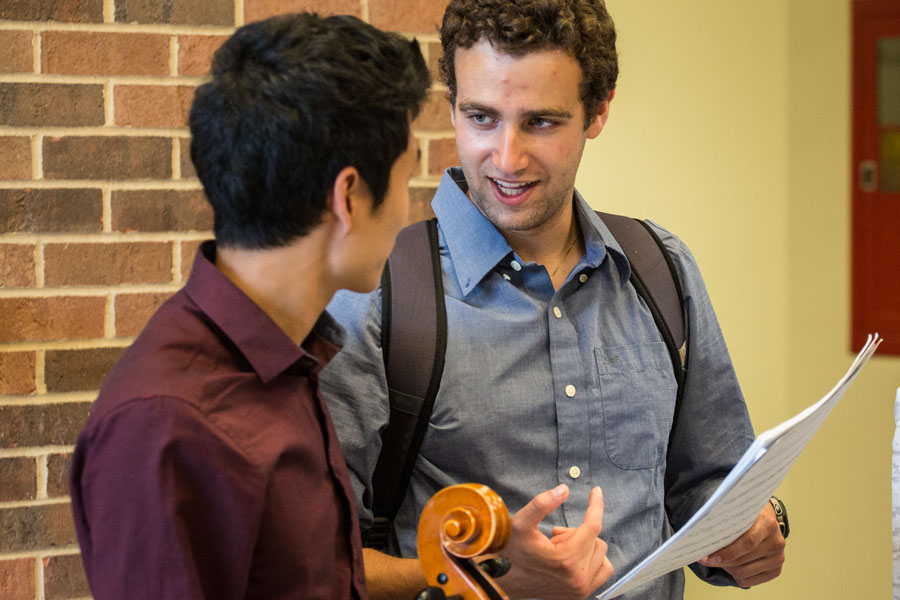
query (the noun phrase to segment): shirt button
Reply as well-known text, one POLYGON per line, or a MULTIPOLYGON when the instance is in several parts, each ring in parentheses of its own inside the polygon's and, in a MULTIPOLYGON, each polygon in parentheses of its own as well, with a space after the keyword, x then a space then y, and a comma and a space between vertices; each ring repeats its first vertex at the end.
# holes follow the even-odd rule
POLYGON ((581 474, 581 470, 578 466, 572 465, 569 470, 569 474, 572 479, 578 479, 581 474))
POLYGON ((579 280, 582 284, 583 283, 587 282, 588 278, 588 275, 584 274, 582 274, 579 276, 579 280))
POLYGON ((562 314, 560 308, 555 306, 553 309, 553 313, 556 318, 561 318, 562 314))
POLYGON ((570 384, 566 386, 565 391, 566 395, 571 398, 575 396, 576 394, 576 390, 575 386, 570 384))
POLYGON ((517 271, 521 271, 522 267, 517 261, 514 260, 510 263, 513 270, 517 271))
POLYGON ((511 278, 508 274, 504 273, 503 272, 502 276, 505 280, 510 281, 511 279, 511 278))

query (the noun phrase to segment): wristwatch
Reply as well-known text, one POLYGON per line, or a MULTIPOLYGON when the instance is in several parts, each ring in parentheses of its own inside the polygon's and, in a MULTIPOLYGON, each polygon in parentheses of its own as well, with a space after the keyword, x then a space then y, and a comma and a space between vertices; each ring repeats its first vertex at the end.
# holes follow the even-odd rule
POLYGON ((774 509, 776 518, 782 535, 785 539, 788 537, 790 530, 787 513, 784 503, 776 497, 772 496, 769 501, 774 509))

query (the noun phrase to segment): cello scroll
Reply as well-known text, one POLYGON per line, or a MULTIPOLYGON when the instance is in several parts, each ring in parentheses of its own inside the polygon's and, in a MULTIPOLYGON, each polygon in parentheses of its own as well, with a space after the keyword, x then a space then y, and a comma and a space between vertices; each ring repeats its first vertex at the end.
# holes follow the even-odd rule
POLYGON ((419 595, 419 599, 451 598, 461 600, 509 600, 499 585, 471 559, 475 557, 500 551, 507 543, 510 533, 510 521, 509 514, 501 498, 487 486, 476 484, 460 484, 445 488, 434 495, 425 507, 419 521, 417 542, 419 559, 430 587, 419 595))

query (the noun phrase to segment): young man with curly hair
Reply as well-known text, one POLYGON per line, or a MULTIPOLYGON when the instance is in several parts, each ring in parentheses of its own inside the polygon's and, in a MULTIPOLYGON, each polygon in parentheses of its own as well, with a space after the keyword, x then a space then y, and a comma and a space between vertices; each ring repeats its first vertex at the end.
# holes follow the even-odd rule
MULTIPOLYGON (((503 553, 512 568, 499 582, 512 598, 586 598, 628 570, 677 530, 705 501, 751 443, 754 435, 725 343, 695 261, 681 240, 660 227, 653 226, 673 261, 683 291, 690 348, 682 399, 675 415, 678 388, 667 348, 649 311, 629 281, 630 263, 606 226, 573 186, 585 143, 601 133, 610 115, 618 72, 615 26, 602 0, 451 0, 443 18, 441 75, 447 86, 461 167, 446 171, 432 204, 437 219, 447 314, 447 347, 443 376, 407 494, 395 523, 396 557, 366 549, 365 562, 373 597, 400 598, 425 585, 415 554, 416 519, 430 496, 445 486, 473 480, 493 487, 513 512, 511 540, 503 553)), ((371 524, 372 475, 389 409, 379 342, 381 298, 377 291, 371 295, 339 294, 331 306, 354 339, 323 375, 323 388, 348 458, 364 529, 371 524)), ((701 578, 718 585, 753 586, 779 575, 785 547, 772 506, 767 505, 751 529, 734 543, 691 567, 701 578)), ((676 599, 683 597, 683 574, 679 569, 622 597, 676 599)))

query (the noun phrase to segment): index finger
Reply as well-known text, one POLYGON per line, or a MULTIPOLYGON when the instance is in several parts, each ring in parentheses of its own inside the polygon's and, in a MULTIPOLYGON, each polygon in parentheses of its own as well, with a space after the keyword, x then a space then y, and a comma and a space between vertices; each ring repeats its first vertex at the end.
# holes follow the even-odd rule
POLYGON ((604 504, 602 491, 600 487, 594 487, 591 491, 589 499, 589 504, 583 522, 576 528, 574 533, 571 538, 575 544, 579 544, 595 540, 599 535, 602 529, 602 523, 604 512, 604 504))
POLYGON ((568 496, 568 486, 561 484, 555 488, 541 493, 536 496, 522 508, 513 515, 511 519, 513 527, 522 530, 533 529, 537 529, 538 524, 548 515, 562 504, 568 496))

